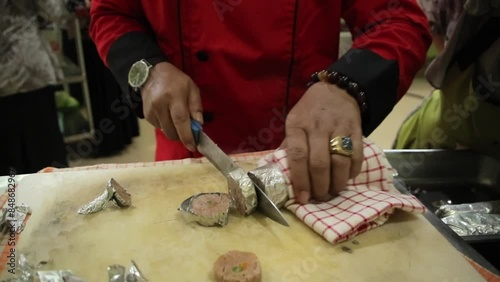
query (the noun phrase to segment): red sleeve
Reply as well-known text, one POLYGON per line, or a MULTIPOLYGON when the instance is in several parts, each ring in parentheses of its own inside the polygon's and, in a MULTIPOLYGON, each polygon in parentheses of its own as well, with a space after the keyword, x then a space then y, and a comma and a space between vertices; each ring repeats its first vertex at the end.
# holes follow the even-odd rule
POLYGON ((142 101, 140 95, 131 90, 128 83, 128 73, 131 66, 136 62, 142 59, 146 59, 153 62, 167 61, 166 57, 158 45, 146 19, 142 7, 141 0, 92 0, 91 5, 91 21, 89 29, 90 35, 96 46, 99 54, 104 63, 110 70, 124 93, 128 95, 133 109, 135 110, 139 117, 142 117, 142 101))
POLYGON ((427 51, 432 41, 430 34, 428 20, 426 16, 418 4, 415 0, 370 0, 364 1, 346 0, 343 16, 353 35, 353 44, 352 48, 361 49, 368 49, 388 60, 395 60, 398 62, 400 75, 399 79, 398 96, 398 100, 405 94, 412 82, 415 75, 423 65, 425 61, 427 51))
POLYGON ((140 32, 145 34, 150 33, 144 17, 140 0, 92 0, 91 7, 91 21, 89 29, 91 38, 96 45, 100 56, 107 66, 109 66, 107 58, 110 48, 115 41, 124 35, 131 32, 140 32))
POLYGON ((366 136, 379 125, 406 92, 411 84, 416 73, 423 67, 428 49, 432 41, 427 18, 415 0, 343 0, 343 17, 350 30, 353 37, 353 44, 351 49, 341 58, 331 66, 330 70, 338 72, 357 82, 363 89, 366 95, 369 111, 363 119, 363 130, 366 136))

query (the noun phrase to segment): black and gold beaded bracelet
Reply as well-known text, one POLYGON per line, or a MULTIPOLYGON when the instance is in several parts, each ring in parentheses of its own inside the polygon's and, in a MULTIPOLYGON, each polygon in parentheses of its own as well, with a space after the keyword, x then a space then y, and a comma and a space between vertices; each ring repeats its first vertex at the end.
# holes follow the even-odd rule
POLYGON ((361 91, 358 83, 351 81, 349 78, 334 71, 323 70, 312 74, 311 79, 307 86, 308 87, 319 81, 337 85, 340 88, 344 90, 356 100, 359 106, 361 113, 368 111, 368 106, 366 102, 366 97, 365 92, 361 91))

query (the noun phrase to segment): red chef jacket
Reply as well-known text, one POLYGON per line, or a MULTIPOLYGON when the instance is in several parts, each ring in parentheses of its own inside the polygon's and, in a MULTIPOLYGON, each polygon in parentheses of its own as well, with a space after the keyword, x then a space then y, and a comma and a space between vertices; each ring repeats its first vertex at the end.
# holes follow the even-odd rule
MULTIPOLYGON (((312 73, 324 69, 334 70, 359 83, 366 93, 369 109, 363 120, 363 130, 366 136, 378 126, 409 87, 414 75, 422 66, 431 40, 426 17, 414 0, 327 0, 213 0, 209 1, 189 0, 92 0, 90 33, 103 60, 113 73, 125 92, 130 94, 127 78, 129 67, 138 60, 162 56, 190 76, 200 89, 206 121, 203 129, 227 153, 275 149, 284 138, 284 123, 286 114, 297 102, 307 89, 306 85, 312 73), (341 18, 345 20, 353 36, 354 42, 351 50, 341 58, 337 59, 341 18)), ((162 132, 156 130, 157 145, 156 160, 178 159, 196 156, 190 153, 180 142, 168 140, 162 132)), ((142 107, 139 99, 136 105, 140 117, 142 107)))

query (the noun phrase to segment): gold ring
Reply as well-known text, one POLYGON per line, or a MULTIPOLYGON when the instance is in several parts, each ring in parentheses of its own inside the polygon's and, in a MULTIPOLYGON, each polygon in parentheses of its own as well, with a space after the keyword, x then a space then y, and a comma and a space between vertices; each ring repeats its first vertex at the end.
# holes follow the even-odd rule
POLYGON ((332 154, 336 154, 346 156, 352 156, 353 152, 353 146, 351 138, 347 136, 337 136, 330 140, 329 145, 330 143, 330 153, 332 154))

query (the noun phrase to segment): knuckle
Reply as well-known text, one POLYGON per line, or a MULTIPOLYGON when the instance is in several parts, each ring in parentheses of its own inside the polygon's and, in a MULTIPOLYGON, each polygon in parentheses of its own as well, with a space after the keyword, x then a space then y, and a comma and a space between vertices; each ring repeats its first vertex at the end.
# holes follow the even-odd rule
POLYGON ((293 146, 288 148, 288 155, 290 160, 294 162, 298 162, 306 160, 307 156, 306 148, 305 150, 304 148, 297 146, 293 146))
POLYGON ((298 119, 296 114, 292 113, 289 113, 285 121, 285 125, 287 129, 299 128, 299 119, 298 119))
POLYGON ((177 125, 177 124, 181 124, 187 122, 189 117, 188 116, 186 112, 183 111, 181 112, 172 113, 172 122, 177 125))

